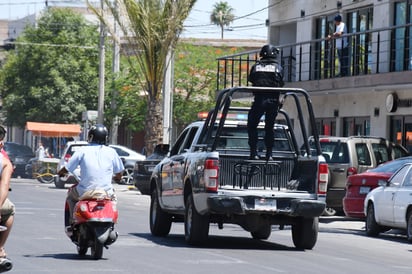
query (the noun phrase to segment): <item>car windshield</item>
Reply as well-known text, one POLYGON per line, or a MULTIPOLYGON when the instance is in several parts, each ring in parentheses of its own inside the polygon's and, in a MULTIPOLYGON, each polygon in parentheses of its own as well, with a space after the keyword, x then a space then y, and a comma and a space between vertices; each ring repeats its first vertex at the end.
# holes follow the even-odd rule
POLYGON ((373 169, 369 170, 369 172, 380 172, 393 173, 397 170, 402 166, 407 163, 408 163, 412 162, 412 157, 408 157, 406 158, 401 158, 382 164, 377 167, 373 169))

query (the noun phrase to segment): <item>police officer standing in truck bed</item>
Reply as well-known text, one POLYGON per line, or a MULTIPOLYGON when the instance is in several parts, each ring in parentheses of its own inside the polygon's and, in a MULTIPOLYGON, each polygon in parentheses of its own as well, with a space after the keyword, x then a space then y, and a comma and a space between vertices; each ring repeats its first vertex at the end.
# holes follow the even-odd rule
MULTIPOLYGON (((250 151, 250 159, 257 160, 259 159, 257 152, 258 133, 257 128, 261 117, 265 114, 265 134, 266 160, 272 160, 272 151, 274 140, 274 127, 275 119, 277 115, 279 106, 279 93, 254 93, 254 101, 248 115, 248 131, 250 151)), ((253 86, 266 87, 284 87, 283 76, 283 69, 276 59, 279 52, 277 48, 269 44, 264 46, 263 46, 259 54, 260 58, 251 68, 248 81, 252 83, 253 86)))

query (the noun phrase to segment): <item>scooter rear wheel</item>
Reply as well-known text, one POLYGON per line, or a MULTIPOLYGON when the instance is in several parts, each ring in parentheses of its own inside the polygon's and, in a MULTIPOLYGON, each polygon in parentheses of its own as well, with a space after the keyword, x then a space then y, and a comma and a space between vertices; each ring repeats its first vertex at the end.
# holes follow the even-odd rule
POLYGON ((104 244, 100 243, 96 238, 91 248, 91 253, 92 257, 96 260, 101 259, 103 254, 103 245, 104 244))
POLYGON ((78 255, 83 256, 87 253, 88 247, 86 246, 77 246, 77 249, 78 255))

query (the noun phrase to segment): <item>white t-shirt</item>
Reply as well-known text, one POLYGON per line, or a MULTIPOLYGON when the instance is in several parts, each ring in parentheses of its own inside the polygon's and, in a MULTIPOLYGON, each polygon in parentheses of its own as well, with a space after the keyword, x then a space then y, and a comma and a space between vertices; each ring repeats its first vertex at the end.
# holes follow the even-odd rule
MULTIPOLYGON (((342 44, 344 49, 345 48, 348 46, 348 37, 339 38, 341 37, 337 38, 336 39, 336 48, 341 49, 342 49, 342 44)), ((336 33, 347 34, 347 31, 345 23, 341 22, 340 23, 340 24, 336 26, 336 33)))
POLYGON ((81 180, 77 186, 77 190, 80 196, 84 194, 86 191, 99 189, 104 190, 109 194, 113 194, 112 180, 113 174, 121 172, 124 170, 124 165, 117 153, 113 148, 103 145, 91 144, 87 146, 84 146, 73 154, 69 161, 66 165, 66 169, 72 173, 80 165, 80 180, 81 180))

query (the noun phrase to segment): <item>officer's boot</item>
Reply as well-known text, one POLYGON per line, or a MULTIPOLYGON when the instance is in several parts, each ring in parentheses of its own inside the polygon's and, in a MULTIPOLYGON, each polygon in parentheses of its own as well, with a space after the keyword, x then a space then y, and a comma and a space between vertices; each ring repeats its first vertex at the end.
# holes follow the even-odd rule
POLYGON ((259 160, 259 157, 257 153, 257 149, 255 148, 250 148, 250 160, 259 160))
POLYGON ((272 155, 272 148, 267 148, 266 153, 266 161, 271 161, 273 160, 272 155))

